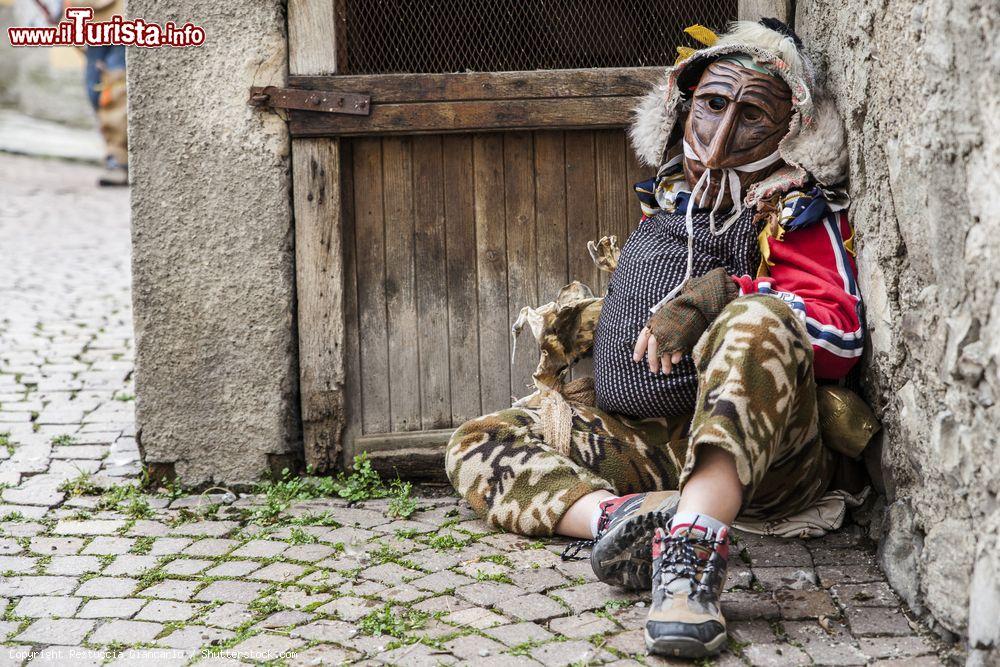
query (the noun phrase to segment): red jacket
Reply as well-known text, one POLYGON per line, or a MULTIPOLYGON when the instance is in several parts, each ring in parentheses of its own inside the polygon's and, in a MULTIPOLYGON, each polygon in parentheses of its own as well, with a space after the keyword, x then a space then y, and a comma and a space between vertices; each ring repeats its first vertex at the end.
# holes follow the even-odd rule
POLYGON ((817 189, 807 195, 799 192, 791 193, 785 197, 781 221, 782 232, 763 241, 768 274, 753 278, 747 275, 733 277, 743 294, 758 293, 772 295, 786 301, 805 324, 814 350, 814 372, 818 379, 842 379, 862 356, 864 339, 863 308, 857 281, 857 268, 850 248, 853 232, 845 211, 829 205, 817 189))

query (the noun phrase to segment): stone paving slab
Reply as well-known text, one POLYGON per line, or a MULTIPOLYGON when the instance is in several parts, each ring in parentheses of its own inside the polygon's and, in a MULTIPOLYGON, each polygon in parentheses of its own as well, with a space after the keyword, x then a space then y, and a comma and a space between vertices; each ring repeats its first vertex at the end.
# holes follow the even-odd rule
MULTIPOLYGON (((595 580, 587 560, 564 562, 558 556, 566 542, 495 533, 447 490, 427 489, 412 498, 413 512, 395 517, 388 497, 351 503, 341 497, 283 498, 280 484, 253 493, 185 494, 173 488, 141 490, 134 418, 127 192, 95 190, 93 168, 0 155, 0 242, 7 264, 0 277, 0 410, 0 540, 0 666, 30 664, 211 665, 287 664, 674 665, 687 663, 646 656, 642 631, 650 595, 625 593, 595 580)), ((940 664, 940 647, 900 606, 857 525, 812 542, 739 535, 724 601, 732 641, 715 665, 940 664)))

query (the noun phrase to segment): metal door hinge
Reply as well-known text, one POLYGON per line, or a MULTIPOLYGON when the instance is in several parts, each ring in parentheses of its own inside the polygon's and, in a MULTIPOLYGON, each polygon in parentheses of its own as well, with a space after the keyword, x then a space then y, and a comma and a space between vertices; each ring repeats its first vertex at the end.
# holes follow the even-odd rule
POLYGON ((275 109, 291 109, 330 113, 370 116, 370 95, 335 91, 322 91, 268 86, 266 87, 251 87, 250 92, 249 105, 257 107, 275 109))

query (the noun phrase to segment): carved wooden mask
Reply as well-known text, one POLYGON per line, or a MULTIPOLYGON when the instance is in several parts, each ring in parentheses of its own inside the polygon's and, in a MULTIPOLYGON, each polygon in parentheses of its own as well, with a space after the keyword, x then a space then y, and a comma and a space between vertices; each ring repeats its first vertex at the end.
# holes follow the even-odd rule
MULTIPOLYGON (((689 187, 693 187, 706 169, 718 170, 745 165, 772 155, 787 132, 792 112, 791 91, 785 82, 776 76, 748 67, 749 59, 742 64, 734 58, 723 58, 710 64, 704 71, 694 92, 690 111, 685 122, 685 139, 697 157, 684 157, 684 171, 689 187)), ((771 174, 784 163, 780 162, 762 169, 739 174, 743 191, 750 185, 771 174)), ((704 201, 714 202, 722 179, 720 173, 710 175, 711 181, 704 201)), ((731 202, 728 192, 723 200, 725 206, 730 206, 731 202)))

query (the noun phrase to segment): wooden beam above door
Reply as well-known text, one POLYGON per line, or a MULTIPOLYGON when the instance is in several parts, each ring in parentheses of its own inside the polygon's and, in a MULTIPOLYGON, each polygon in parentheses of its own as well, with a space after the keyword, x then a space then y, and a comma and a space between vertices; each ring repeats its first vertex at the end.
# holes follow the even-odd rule
POLYGON ((632 68, 576 69, 509 72, 476 72, 449 74, 398 74, 323 76, 291 76, 288 83, 291 87, 318 90, 330 88, 363 92, 372 96, 377 103, 429 102, 491 100, 510 100, 532 98, 573 98, 599 96, 636 96, 644 94, 665 70, 661 66, 632 68))
POLYGON ((314 91, 365 94, 371 97, 371 111, 369 116, 349 116, 291 109, 289 116, 291 134, 296 137, 350 136, 494 131, 505 130, 600 128, 624 127, 630 123, 632 109, 663 73, 663 67, 513 72, 441 74, 408 74, 361 76, 292 76, 289 81, 290 87, 314 91))

